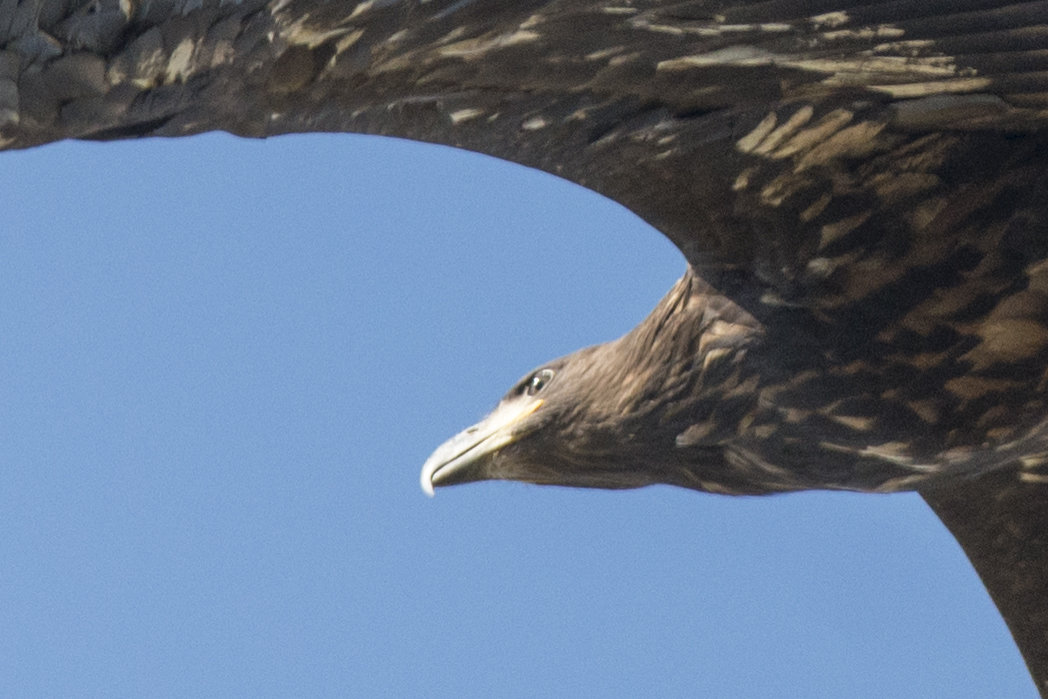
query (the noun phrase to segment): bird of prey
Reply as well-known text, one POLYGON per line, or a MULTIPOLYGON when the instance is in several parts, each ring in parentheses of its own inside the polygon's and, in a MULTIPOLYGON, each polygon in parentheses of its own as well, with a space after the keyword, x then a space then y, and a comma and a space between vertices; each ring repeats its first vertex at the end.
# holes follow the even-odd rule
POLYGON ((1041 0, 495 0, 375 0, 335 3, 318 0, 13 0, 0 3, 0 148, 22 148, 64 138, 105 139, 181 135, 217 129, 251 137, 303 131, 347 131, 398 136, 476 150, 551 172, 620 201, 669 237, 689 261, 683 276, 644 322, 621 339, 544 364, 513 386, 490 416, 440 447, 423 468, 424 489, 490 478, 611 489, 665 483, 714 493, 758 494, 807 489, 920 492, 965 549, 1007 622, 1043 695, 1048 696, 1048 160, 1048 3, 1041 0))

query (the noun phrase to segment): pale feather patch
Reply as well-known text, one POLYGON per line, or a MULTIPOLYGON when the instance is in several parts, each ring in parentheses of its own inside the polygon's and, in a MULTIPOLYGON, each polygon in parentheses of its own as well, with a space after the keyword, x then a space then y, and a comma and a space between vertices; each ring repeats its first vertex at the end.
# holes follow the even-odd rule
POLYGON ((870 445, 856 452, 864 456, 871 456, 924 474, 937 472, 942 470, 942 466, 937 464, 923 463, 916 462, 908 453, 908 444, 900 442, 889 442, 876 445, 870 445))
POLYGON ((896 99, 903 99, 923 97, 945 93, 966 93, 983 91, 992 86, 992 79, 980 77, 966 77, 950 80, 895 84, 870 85, 869 89, 885 93, 896 99))
POLYGON ((837 415, 831 414, 826 416, 833 421, 855 431, 865 432, 872 430, 876 423, 874 418, 859 416, 837 415))
POLYGON ((819 246, 820 250, 850 233, 868 220, 873 213, 867 210, 835 222, 823 225, 820 229, 820 241, 819 246))
POLYGON ((755 149, 759 144, 775 127, 777 123, 777 115, 773 112, 769 112, 759 124, 751 131, 736 142, 736 149, 744 153, 749 153, 755 149))
POLYGON ((480 109, 472 108, 467 108, 454 111, 449 114, 450 121, 455 125, 475 119, 483 115, 484 111, 480 109))
POLYGON ((851 19, 847 12, 843 11, 835 11, 812 16, 808 19, 817 29, 826 28, 832 29, 849 23, 851 19))
POLYGON ((820 142, 824 140, 850 122, 854 115, 850 110, 837 109, 822 117, 817 123, 810 127, 799 131, 780 147, 771 154, 772 159, 781 159, 786 158, 813 147, 820 142))
POLYGON ((709 422, 702 422, 690 426, 684 431, 676 436, 674 445, 678 448, 685 448, 700 445, 708 436, 714 432, 717 427, 715 423, 709 422))
POLYGON ((887 124, 866 121, 842 129, 828 138, 822 143, 815 146, 797 162, 794 171, 798 173, 813 167, 823 165, 837 158, 859 158, 867 156, 874 152, 879 146, 876 138, 885 128, 887 124))
POLYGON ((790 137, 799 129, 809 122, 814 114, 814 108, 810 105, 804 105, 790 116, 786 122, 772 132, 758 145, 754 147, 753 153, 763 155, 769 153, 775 149, 785 140, 790 137))
POLYGON ((546 127, 549 123, 543 116, 534 116, 521 123, 521 128, 528 131, 535 131, 546 127))
POLYGON ((194 41, 190 38, 185 38, 176 46, 168 60, 164 75, 164 83, 171 83, 184 80, 191 74, 190 67, 194 50, 196 45, 194 41))
POLYGON ((754 329, 745 325, 718 320, 713 321, 702 334, 699 340, 698 348, 699 354, 709 354, 713 346, 726 341, 730 342, 751 334, 754 329))
POLYGON ((977 330, 982 342, 963 356, 972 363, 975 370, 987 368, 998 363, 1010 363, 1033 357, 1048 345, 1048 330, 1041 323, 1034 320, 1014 318, 995 319, 992 314, 987 321, 980 324, 977 330))
POLYGON ((519 30, 514 32, 503 34, 490 38, 477 38, 460 41, 443 47, 438 50, 439 55, 447 57, 456 57, 469 59, 478 58, 491 51, 537 41, 541 35, 537 32, 526 30, 519 30))

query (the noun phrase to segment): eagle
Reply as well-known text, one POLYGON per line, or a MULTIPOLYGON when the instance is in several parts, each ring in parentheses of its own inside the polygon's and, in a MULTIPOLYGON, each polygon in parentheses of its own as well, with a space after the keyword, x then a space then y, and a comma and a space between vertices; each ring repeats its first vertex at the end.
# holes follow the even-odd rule
POLYGON ((24 148, 67 138, 105 140, 222 131, 252 137, 311 131, 382 134, 470 149, 553 173, 616 200, 667 235, 688 261, 682 277, 641 324, 623 337, 538 366, 510 388, 491 415, 439 447, 422 469, 424 490, 491 478, 596 488, 634 488, 658 482, 717 494, 761 494, 810 489, 920 493, 962 545, 1004 617, 1042 694, 1048 696, 1048 65, 1048 3, 1041 0, 496 0, 372 0, 338 3, 315 0, 30 0, 0 3, 0 148, 24 148))

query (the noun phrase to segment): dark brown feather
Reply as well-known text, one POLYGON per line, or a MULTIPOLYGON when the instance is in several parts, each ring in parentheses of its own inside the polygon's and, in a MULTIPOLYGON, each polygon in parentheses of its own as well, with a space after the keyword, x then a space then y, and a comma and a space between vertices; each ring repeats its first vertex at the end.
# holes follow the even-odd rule
POLYGON ((1048 477, 1044 472, 1023 474, 1015 469, 1004 469, 921 494, 959 542, 986 585, 993 599, 1008 625, 1042 694, 1048 693, 1048 606, 1044 602, 1048 588, 1048 506, 1044 503, 1048 477))
MULTIPOLYGON (((689 488, 714 484, 735 492, 789 487, 920 488, 975 562, 1045 691, 1048 485, 1036 477, 1031 461, 1047 450, 1048 294, 1048 3, 1043 0, 690 0, 522 0, 341 3, 311 0, 221 2, 170 0, 136 3, 33 0, 0 3, 0 148, 23 148, 66 138, 104 139, 183 135, 218 129, 255 137, 306 131, 344 131, 391 135, 467 148, 548 171, 614 198, 662 231, 681 249, 702 281, 698 315, 679 325, 699 333, 679 340, 708 346, 692 356, 698 369, 638 412, 666 418, 655 432, 681 438, 661 473, 690 473, 689 488), (754 331, 709 362, 713 321, 737 318, 754 331), (706 472, 686 470, 706 458, 706 472)), ((642 366, 643 352, 674 325, 663 315, 637 331, 632 346, 603 351, 603 360, 642 366)))

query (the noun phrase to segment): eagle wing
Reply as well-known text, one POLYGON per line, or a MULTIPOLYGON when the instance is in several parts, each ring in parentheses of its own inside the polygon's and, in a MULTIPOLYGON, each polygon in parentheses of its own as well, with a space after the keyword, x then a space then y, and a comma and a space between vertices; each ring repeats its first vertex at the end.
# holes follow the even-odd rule
MULTIPOLYGON (((148 0, 144 2, 37 0, 0 3, 0 148, 21 148, 66 138, 106 139, 181 135, 219 129, 251 137, 308 131, 347 131, 391 135, 467 148, 551 172, 617 200, 667 235, 702 276, 769 326, 803 330, 840 361, 877 351, 908 367, 950 367, 943 384, 986 440, 1008 441, 1011 415, 1042 415, 1048 345, 1048 2, 995 0, 801 0, 660 2, 640 0, 466 0, 357 2, 148 0), (944 358, 943 342, 965 350, 944 358)), ((1048 627, 1043 594, 1048 588, 1048 487, 1035 446, 1043 440, 1034 423, 1008 446, 1017 464, 923 493, 964 547, 1012 628, 1043 693, 1048 685, 1048 627)))

